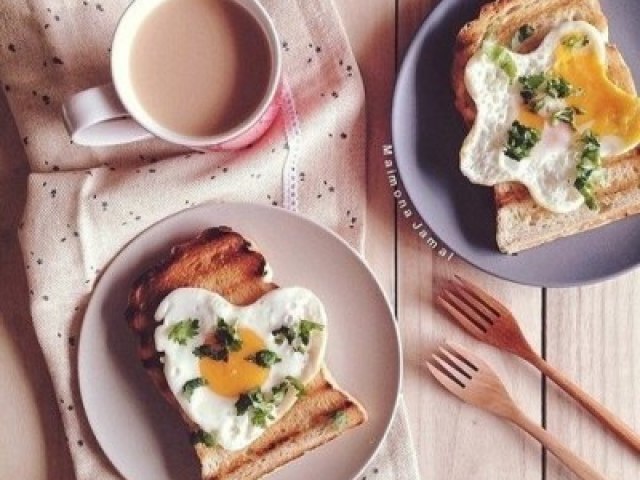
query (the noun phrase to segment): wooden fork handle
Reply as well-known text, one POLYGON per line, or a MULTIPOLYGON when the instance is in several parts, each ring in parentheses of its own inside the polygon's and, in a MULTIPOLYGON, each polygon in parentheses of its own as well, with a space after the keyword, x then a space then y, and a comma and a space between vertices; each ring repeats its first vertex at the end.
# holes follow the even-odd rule
POLYGON ((584 480, 607 480, 603 476, 596 471, 585 462, 573 453, 558 440, 548 432, 533 422, 523 415, 520 414, 511 419, 513 422, 535 438, 551 452, 565 465, 579 477, 584 480))
POLYGON ((621 439, 633 448, 636 452, 640 453, 640 437, 633 431, 628 426, 596 400, 590 396, 579 387, 540 357, 530 359, 532 364, 564 390, 576 400, 581 405, 592 414, 604 425, 610 429, 621 439))

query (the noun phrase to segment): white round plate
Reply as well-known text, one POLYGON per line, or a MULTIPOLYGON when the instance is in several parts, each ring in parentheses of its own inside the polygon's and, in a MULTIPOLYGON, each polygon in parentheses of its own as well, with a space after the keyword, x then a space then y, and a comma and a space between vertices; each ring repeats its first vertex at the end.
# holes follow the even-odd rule
POLYGON ((79 384, 84 407, 94 433, 103 450, 118 471, 128 480, 200 480, 199 466, 188 438, 188 433, 179 416, 158 393, 137 359, 134 336, 124 319, 130 285, 140 274, 166 256, 171 246, 191 238, 206 228, 225 225, 253 241, 272 267, 275 283, 281 286, 301 286, 311 289, 325 304, 329 321, 326 363, 340 386, 360 400, 370 414, 368 422, 294 461, 270 476, 270 480, 318 479, 347 480, 358 476, 377 450, 387 431, 396 406, 401 382, 402 360, 397 326, 388 302, 372 273, 354 250, 332 232, 300 216, 281 209, 247 204, 206 204, 174 215, 150 227, 125 247, 104 272, 95 289, 86 311, 79 344, 79 384))

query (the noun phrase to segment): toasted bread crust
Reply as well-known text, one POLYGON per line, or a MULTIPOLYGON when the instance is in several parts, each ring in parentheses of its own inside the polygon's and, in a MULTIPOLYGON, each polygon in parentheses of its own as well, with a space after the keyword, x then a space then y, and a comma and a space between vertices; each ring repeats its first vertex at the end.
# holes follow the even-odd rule
MULTIPOLYGON (((143 273, 133 284, 126 313, 126 320, 139 339, 138 356, 155 385, 167 401, 178 410, 191 431, 198 429, 178 404, 166 381, 160 354, 155 348, 154 334, 157 323, 154 317, 158 305, 169 292, 182 287, 199 287, 218 293, 235 305, 249 305, 278 286, 265 280, 267 265, 265 258, 242 236, 225 226, 206 230, 193 239, 173 247, 167 259, 143 273)), ((264 434, 243 451, 229 452, 219 447, 208 447, 197 443, 195 449, 202 465, 202 479, 209 480, 256 479, 339 435, 342 431, 360 424, 366 420, 366 412, 354 399, 337 388, 324 367, 307 387, 308 394, 297 402, 282 419, 267 429, 264 434), (345 428, 340 430, 328 428, 332 415, 338 409, 343 409, 348 417, 345 428)))
MULTIPOLYGON (((624 155, 604 159, 605 176, 611 180, 596 188, 596 195, 601 206, 600 212, 595 213, 584 207, 571 214, 557 214, 544 209, 535 204, 526 188, 519 183, 508 182, 494 186, 494 193, 497 210, 497 242, 499 249, 505 253, 515 253, 560 238, 598 227, 640 212, 640 195, 636 186, 640 183, 640 147, 624 155)), ((500 43, 507 45, 520 26, 528 24, 534 27, 535 33, 522 46, 522 51, 530 51, 536 48, 551 29, 562 22, 570 20, 585 20, 606 34, 608 28, 606 19, 597 0, 546 0, 542 3, 529 0, 498 0, 483 6, 477 18, 463 27, 457 36, 452 74, 452 83, 455 99, 455 105, 467 126, 472 125, 476 115, 475 105, 467 91, 464 79, 466 64, 479 48, 485 35, 489 33, 500 43)), ((635 94, 633 78, 620 53, 614 45, 607 45, 608 77, 621 88, 635 94)))

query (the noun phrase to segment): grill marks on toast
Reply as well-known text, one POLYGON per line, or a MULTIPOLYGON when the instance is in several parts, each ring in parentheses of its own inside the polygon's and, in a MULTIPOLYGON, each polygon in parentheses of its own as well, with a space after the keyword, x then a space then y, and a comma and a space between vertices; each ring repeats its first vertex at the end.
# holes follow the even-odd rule
POLYGON ((201 287, 219 293, 233 303, 239 305, 246 305, 252 303, 268 291, 277 286, 263 282, 266 262, 261 254, 252 250, 250 244, 240 235, 224 227, 207 229, 195 239, 174 247, 168 260, 145 273, 134 285, 130 303, 135 309, 148 313, 155 310, 161 299, 174 289, 182 287, 201 287))
MULTIPOLYGON (((494 195, 497 208, 497 242, 500 250, 506 253, 515 253, 566 236, 589 230, 640 212, 640 147, 625 155, 604 159, 604 182, 596 188, 596 196, 601 206, 600 212, 593 212, 584 207, 570 214, 555 214, 540 207, 534 202, 526 188, 522 184, 508 182, 494 186, 494 195)), ((467 62, 480 46, 485 34, 492 34, 498 42, 507 45, 519 27, 527 23, 535 28, 535 33, 523 46, 525 52, 535 49, 553 27, 567 20, 585 20, 603 32, 607 31, 607 21, 597 0, 546 0, 542 2, 527 0, 498 0, 483 6, 477 19, 465 25, 457 36, 452 74, 455 104, 467 126, 472 126, 476 113, 475 104, 467 92, 464 80, 464 73, 467 62)), ((616 46, 608 45, 607 50, 609 78, 621 88, 635 94, 635 87, 631 74, 616 46)))

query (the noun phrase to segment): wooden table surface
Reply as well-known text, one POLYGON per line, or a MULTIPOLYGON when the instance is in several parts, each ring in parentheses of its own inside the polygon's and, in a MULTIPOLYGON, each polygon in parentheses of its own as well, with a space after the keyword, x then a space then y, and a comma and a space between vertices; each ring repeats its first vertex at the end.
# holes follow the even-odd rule
MULTIPOLYGON (((640 457, 614 438, 552 384, 522 362, 473 341, 433 307, 433 292, 442 280, 457 272, 469 277, 505 301, 521 320, 526 336, 547 359, 570 376, 636 430, 640 431, 640 296, 640 270, 607 282, 582 288, 543 289, 520 286, 493 278, 456 259, 440 259, 397 213, 383 165, 383 145, 390 143, 390 111, 395 72, 415 31, 437 2, 432 0, 335 0, 354 48, 365 81, 368 115, 368 224, 366 256, 395 307, 403 336, 405 367, 404 391, 423 480, 555 480, 576 478, 525 434, 477 409, 466 406, 438 387, 423 368, 429 352, 442 339, 452 339, 470 347, 493 365, 520 406, 609 479, 628 480, 640 479, 640 457)), ((4 212, 0 219, 0 403, 0 479, 73 479, 73 473, 51 384, 30 323, 26 282, 15 232, 25 200, 26 162, 20 151, 20 142, 3 99, 0 103, 0 201, 4 212)))

